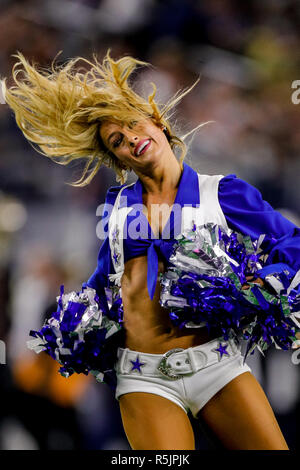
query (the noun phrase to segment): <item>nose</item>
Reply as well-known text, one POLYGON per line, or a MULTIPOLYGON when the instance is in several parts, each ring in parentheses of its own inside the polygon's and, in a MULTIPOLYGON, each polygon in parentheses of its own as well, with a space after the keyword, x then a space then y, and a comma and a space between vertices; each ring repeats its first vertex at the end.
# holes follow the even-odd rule
POLYGON ((130 146, 134 148, 138 141, 138 136, 134 135, 136 134, 127 134, 127 138, 130 146))
POLYGON ((129 125, 124 125, 123 128, 123 132, 130 147, 135 147, 139 140, 139 138, 135 130, 129 125))

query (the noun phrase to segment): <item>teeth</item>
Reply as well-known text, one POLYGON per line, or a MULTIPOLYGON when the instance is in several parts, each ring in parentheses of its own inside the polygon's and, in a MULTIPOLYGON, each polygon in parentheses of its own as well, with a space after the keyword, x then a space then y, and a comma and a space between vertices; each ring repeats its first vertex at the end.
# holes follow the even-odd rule
POLYGON ((148 140, 144 142, 140 147, 137 153, 138 156, 145 147, 146 146, 149 144, 150 140, 148 140))

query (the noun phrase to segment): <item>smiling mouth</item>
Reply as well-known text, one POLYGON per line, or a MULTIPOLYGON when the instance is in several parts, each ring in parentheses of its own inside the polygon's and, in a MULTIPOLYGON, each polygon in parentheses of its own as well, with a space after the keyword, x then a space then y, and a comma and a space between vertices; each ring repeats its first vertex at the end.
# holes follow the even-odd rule
POLYGON ((143 141, 134 152, 135 156, 139 156, 146 152, 146 151, 149 147, 151 145, 151 141, 152 140, 148 139, 144 141, 143 141))

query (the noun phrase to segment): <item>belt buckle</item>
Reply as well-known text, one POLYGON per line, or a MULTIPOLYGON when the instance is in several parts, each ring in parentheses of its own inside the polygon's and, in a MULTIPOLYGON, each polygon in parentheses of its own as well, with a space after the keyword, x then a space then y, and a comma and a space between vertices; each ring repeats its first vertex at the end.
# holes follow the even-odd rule
POLYGON ((164 354, 157 368, 162 374, 172 380, 176 380, 184 376, 181 374, 176 374, 173 369, 172 366, 167 363, 167 360, 169 356, 177 352, 180 352, 185 350, 182 348, 176 348, 168 351, 164 354))

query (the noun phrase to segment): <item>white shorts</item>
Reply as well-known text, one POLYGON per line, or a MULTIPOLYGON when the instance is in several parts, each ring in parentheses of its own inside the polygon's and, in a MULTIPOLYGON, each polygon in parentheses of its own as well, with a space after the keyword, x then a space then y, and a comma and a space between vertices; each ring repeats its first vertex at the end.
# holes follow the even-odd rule
POLYGON ((163 355, 137 352, 128 349, 118 348, 118 360, 115 366, 117 377, 117 385, 115 397, 118 401, 121 395, 134 392, 143 392, 155 394, 164 397, 180 406, 187 414, 190 410, 195 419, 198 413, 213 396, 234 378, 245 372, 251 372, 250 367, 245 363, 239 347, 232 340, 226 341, 219 339, 215 339, 207 343, 180 351, 172 350, 163 355), (163 370, 163 374, 156 367, 160 365, 163 370), (169 376, 176 375, 173 379, 169 376))

